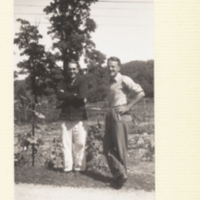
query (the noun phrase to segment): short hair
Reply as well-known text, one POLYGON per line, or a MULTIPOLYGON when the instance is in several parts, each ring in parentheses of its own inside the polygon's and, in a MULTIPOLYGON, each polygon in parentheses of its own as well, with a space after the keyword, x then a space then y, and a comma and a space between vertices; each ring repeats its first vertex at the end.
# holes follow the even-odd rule
POLYGON ((119 58, 113 56, 109 58, 108 57, 107 64, 109 61, 113 61, 118 62, 118 64, 121 68, 121 62, 119 58))
POLYGON ((79 62, 73 59, 72 59, 68 62, 67 66, 68 68, 69 63, 72 63, 76 64, 78 69, 80 69, 80 65, 79 62))

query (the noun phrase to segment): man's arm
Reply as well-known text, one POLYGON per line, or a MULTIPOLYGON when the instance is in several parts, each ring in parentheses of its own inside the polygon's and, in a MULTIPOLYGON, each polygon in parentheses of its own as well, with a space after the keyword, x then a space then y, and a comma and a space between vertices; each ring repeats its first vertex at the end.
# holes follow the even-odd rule
POLYGON ((145 96, 144 92, 140 85, 136 84, 131 78, 126 76, 123 80, 123 84, 126 86, 129 91, 129 93, 133 92, 135 94, 134 97, 130 98, 130 100, 128 104, 126 105, 119 106, 115 108, 115 111, 120 114, 123 114, 127 112, 140 100, 145 96))
POLYGON ((70 93, 64 90, 64 85, 62 84, 64 84, 62 81, 58 84, 56 93, 58 101, 59 100, 61 100, 74 99, 74 98, 76 94, 70 93))
POLYGON ((77 99, 83 99, 87 98, 88 90, 87 85, 87 81, 86 80, 82 80, 79 87, 78 91, 75 97, 77 99))
POLYGON ((139 101, 145 96, 144 92, 139 92, 141 93, 138 93, 135 97, 131 99, 129 103, 126 105, 119 106, 115 108, 115 111, 120 114, 123 114, 127 112, 139 101))
POLYGON ((57 88, 57 96, 58 100, 76 99, 81 99, 85 100, 87 97, 88 90, 87 87, 87 81, 85 80, 81 80, 79 84, 78 91, 77 93, 70 93, 64 90, 63 83, 64 82, 60 82, 60 83, 57 88))

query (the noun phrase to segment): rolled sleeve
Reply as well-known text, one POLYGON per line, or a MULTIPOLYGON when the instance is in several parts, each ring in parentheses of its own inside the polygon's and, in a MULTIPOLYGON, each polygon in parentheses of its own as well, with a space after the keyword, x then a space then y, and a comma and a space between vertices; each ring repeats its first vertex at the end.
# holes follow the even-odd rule
POLYGON ((129 90, 130 91, 131 91, 137 94, 141 92, 144 92, 140 85, 134 82, 131 78, 127 77, 123 77, 123 81, 126 86, 129 90))

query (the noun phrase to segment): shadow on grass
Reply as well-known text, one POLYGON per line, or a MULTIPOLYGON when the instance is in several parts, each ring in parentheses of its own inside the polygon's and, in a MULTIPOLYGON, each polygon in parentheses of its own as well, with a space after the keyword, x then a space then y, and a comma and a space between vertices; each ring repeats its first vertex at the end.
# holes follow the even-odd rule
MULTIPOLYGON (((80 172, 81 175, 86 176, 93 179, 94 180, 99 181, 104 183, 108 183, 112 181, 112 178, 108 176, 110 175, 104 175, 104 174, 92 171, 83 171, 85 172, 80 172)), ((55 172, 62 173, 64 173, 62 168, 50 168, 52 169, 48 169, 53 171, 55 172)))
MULTIPOLYGON (((75 176, 73 172, 69 173, 64 173, 62 169, 58 168, 50 170, 46 168, 42 167, 21 167, 17 166, 19 167, 15 167, 15 183, 26 183, 50 185, 65 186, 75 187, 79 187, 88 188, 86 187, 95 188, 101 188, 110 187, 110 184, 113 180, 111 175, 106 173, 107 174, 104 174, 100 172, 88 171, 82 172, 77 176, 75 176)), ((123 188, 130 189, 150 191, 155 190, 155 182, 154 175, 152 174, 129 174, 128 179, 123 188)))
POLYGON ((100 181, 106 183, 108 183, 112 181, 112 178, 108 176, 103 175, 103 174, 91 171, 84 171, 86 172, 82 172, 80 173, 91 178, 95 180, 100 181))

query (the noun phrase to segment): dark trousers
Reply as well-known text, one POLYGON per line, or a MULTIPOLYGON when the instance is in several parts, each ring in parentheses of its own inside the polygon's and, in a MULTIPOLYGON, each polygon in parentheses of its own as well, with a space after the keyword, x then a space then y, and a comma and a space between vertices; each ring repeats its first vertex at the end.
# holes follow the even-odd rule
POLYGON ((105 134, 103 143, 104 153, 106 157, 110 170, 114 178, 116 178, 120 175, 122 174, 127 175, 127 147, 128 131, 128 127, 127 123, 118 118, 120 117, 115 113, 114 109, 110 109, 107 113, 106 115, 105 126, 105 134))

